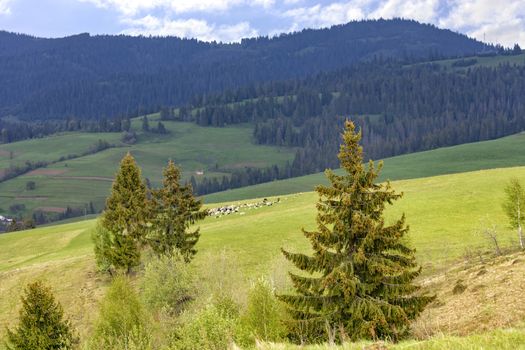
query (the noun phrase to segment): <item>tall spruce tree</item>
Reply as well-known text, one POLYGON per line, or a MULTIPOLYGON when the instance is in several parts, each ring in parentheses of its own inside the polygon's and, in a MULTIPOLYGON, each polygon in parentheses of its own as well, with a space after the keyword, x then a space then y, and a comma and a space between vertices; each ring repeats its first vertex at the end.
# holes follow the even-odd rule
POLYGON ((389 183, 383 185, 375 183, 382 165, 375 167, 373 161, 369 162, 368 169, 363 164, 363 151, 359 144, 361 133, 357 133, 352 122, 346 120, 343 140, 338 157, 346 175, 339 176, 330 170, 325 171, 331 186, 319 186, 315 189, 319 194, 317 222, 319 230, 310 232, 303 229, 303 233, 312 244, 313 256, 283 251, 285 257, 301 270, 310 275, 289 273, 297 294, 278 296, 287 304, 297 325, 309 332, 309 338, 340 340, 349 339, 388 339, 396 341, 408 332, 409 324, 434 297, 417 295, 419 287, 412 282, 420 273, 421 269, 415 261, 415 251, 403 244, 403 238, 408 231, 404 215, 392 225, 385 225, 383 214, 386 203, 391 204, 402 196, 393 191, 389 183))
POLYGON ((78 342, 69 321, 64 318, 63 310, 60 304, 55 299, 50 288, 46 286, 40 281, 36 281, 27 285, 25 289, 25 295, 21 297, 22 307, 20 311, 19 324, 14 330, 7 330, 7 339, 6 348, 12 350, 30 350, 39 349, 43 350, 52 349, 72 349, 78 342))
POLYGON ((190 225, 194 224, 198 220, 203 219, 206 215, 206 211, 201 210, 202 202, 194 197, 191 183, 183 186, 180 183, 181 174, 179 168, 170 160, 163 172, 164 177, 162 189, 152 191, 151 207, 152 213, 152 223, 148 241, 154 252, 159 255, 171 255, 175 248, 176 248, 188 263, 196 252, 195 246, 200 236, 199 229, 189 230, 190 225))
POLYGON ((146 188, 141 177, 141 172, 132 156, 129 152, 121 161, 119 170, 113 183, 111 193, 106 202, 106 207, 101 218, 101 225, 106 230, 100 230, 101 234, 105 234, 111 236, 101 239, 105 243, 102 248, 106 252, 98 252, 98 256, 104 256, 115 269, 124 269, 129 273, 131 269, 140 264, 140 249, 145 240, 146 224, 148 218, 147 197, 146 188))

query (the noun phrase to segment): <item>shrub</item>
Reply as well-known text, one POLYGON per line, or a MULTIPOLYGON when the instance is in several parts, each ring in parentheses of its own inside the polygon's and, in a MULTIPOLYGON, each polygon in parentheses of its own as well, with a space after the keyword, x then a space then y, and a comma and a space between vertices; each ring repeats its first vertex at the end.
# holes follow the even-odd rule
POLYGON ((182 312, 187 303, 193 299, 195 295, 195 289, 193 283, 192 273, 189 267, 178 253, 168 256, 156 257, 146 265, 142 286, 144 300, 147 306, 156 311, 163 309, 172 315, 182 312))
POLYGON ((208 304, 198 313, 179 329, 179 338, 175 345, 176 349, 184 350, 186 349, 191 350, 195 349, 210 350, 221 350, 229 348, 235 342, 236 336, 239 332, 240 325, 239 320, 224 310, 219 306, 215 304, 208 304))
POLYGON ((280 340, 284 337, 286 330, 282 322, 284 318, 284 309, 280 303, 276 298, 274 294, 274 288, 270 281, 264 278, 259 278, 252 286, 249 292, 247 309, 243 317, 243 321, 257 339, 268 341, 276 341, 280 340))
POLYGON ((64 319, 63 314, 63 310, 60 303, 56 302, 50 288, 45 286, 42 282, 38 281, 28 285, 25 290, 25 294, 21 299, 23 305, 20 314, 19 325, 12 331, 7 329, 7 337, 8 341, 6 345, 7 349, 20 350, 33 349, 72 349, 78 341, 74 335, 69 321, 64 319))
POLYGON ((94 349, 147 349, 151 347, 151 337, 149 336, 147 316, 137 295, 134 291, 128 279, 123 276, 118 276, 113 281, 106 294, 101 304, 99 318, 95 326, 94 337, 90 345, 94 349))
POLYGON ((210 253, 203 255, 200 259, 199 275, 200 279, 199 284, 199 290, 203 295, 210 296, 217 298, 232 298, 244 306, 246 298, 244 284, 245 279, 239 268, 237 256, 229 250, 223 250, 219 252, 210 253))
POLYGON ((101 272, 109 272, 112 266, 110 254, 111 250, 111 233, 107 230, 99 223, 97 224, 91 233, 91 237, 94 244, 94 250, 97 267, 101 272))

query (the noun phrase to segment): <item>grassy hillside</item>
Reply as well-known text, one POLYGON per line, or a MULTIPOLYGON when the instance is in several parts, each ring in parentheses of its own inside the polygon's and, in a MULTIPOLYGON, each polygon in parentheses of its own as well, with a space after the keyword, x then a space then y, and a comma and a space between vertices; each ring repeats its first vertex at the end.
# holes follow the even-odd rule
MULTIPOLYGON (((478 231, 483 225, 496 224, 501 245, 505 247, 518 244, 516 234, 507 227, 507 222, 501 207, 504 186, 511 177, 525 178, 525 167, 489 170, 393 182, 394 188, 406 194, 394 207, 388 209, 387 219, 392 220, 405 212, 410 226, 409 243, 417 249, 417 257, 424 267, 424 275, 429 278, 448 269, 451 262, 459 260, 479 260, 478 253, 489 248, 489 242, 478 231)), ((10 324, 16 314, 18 297, 22 286, 33 279, 42 278, 50 283, 83 336, 89 331, 89 327, 96 315, 96 305, 104 291, 107 281, 106 277, 96 274, 89 231, 94 225, 94 219, 74 223, 0 235, 0 293, 3 297, 0 301, 0 325, 10 324)), ((315 227, 315 207, 316 195, 312 192, 281 197, 279 203, 258 209, 245 210, 241 213, 218 218, 210 217, 200 224, 202 235, 197 247, 199 252, 195 261, 197 268, 219 271, 222 266, 210 265, 210 256, 216 256, 224 253, 230 256, 241 277, 240 285, 262 274, 271 275, 279 286, 286 285, 286 267, 279 253, 280 248, 303 251, 308 249, 307 242, 300 232, 301 228, 311 229, 315 227)), ((453 286, 442 286, 449 291, 453 286)))
MULTIPOLYGON (((161 170, 168 158, 172 158, 183 167, 186 179, 201 169, 206 176, 219 176, 226 175, 234 169, 246 166, 263 167, 274 164, 282 164, 293 158, 293 149, 268 146, 255 145, 251 143, 251 129, 248 125, 222 128, 202 127, 190 123, 164 122, 171 134, 165 135, 139 132, 137 144, 123 146, 118 133, 91 134, 67 133, 47 138, 19 142, 0 146, 0 170, 6 168, 11 164, 22 164, 28 161, 35 162, 41 160, 53 162, 69 155, 80 154, 88 150, 100 139, 120 147, 108 149, 98 153, 55 163, 47 167, 4 182, 0 183, 0 214, 10 214, 9 207, 14 204, 24 204, 27 212, 37 209, 60 211, 67 207, 83 207, 91 200, 97 209, 102 208, 120 159, 128 151, 132 152, 143 169, 143 173, 155 186, 160 179, 161 170), (36 190, 27 191, 25 184, 29 181, 36 182, 36 190)), ((382 179, 397 180, 484 169, 525 165, 525 154, 516 150, 525 148, 525 133, 500 139, 445 148, 395 157, 386 159, 382 179)), ((279 181, 213 194, 206 196, 206 202, 218 202, 309 191, 324 180, 324 174, 316 174, 287 180, 279 181)), ((140 120, 133 120, 133 129, 140 130, 140 120)), ((150 124, 154 127, 157 116, 151 116, 150 124)))
MULTIPOLYGON (((495 67, 501 64, 520 65, 525 65, 525 54, 520 54, 518 55, 513 55, 505 56, 501 55, 493 56, 474 56, 458 59, 449 59, 436 61, 432 61, 432 64, 438 64, 449 69, 462 70, 467 68, 480 67, 478 66, 489 67, 495 67), (454 64, 459 61, 468 60, 473 59, 477 61, 466 67, 456 66, 454 64)), ((422 64, 428 64, 426 63, 417 63, 417 65, 422 64)))
MULTIPOLYGON (((393 180, 418 178, 446 174, 458 173, 477 170, 509 167, 525 165, 525 154, 516 150, 525 149, 525 132, 504 138, 488 141, 460 145, 384 159, 384 169, 381 175, 381 180, 393 180)), ((312 191, 317 184, 326 183, 326 179, 323 173, 299 177, 211 194, 206 196, 206 202, 218 202, 301 192, 312 191)))
MULTIPOLYGON (((283 165, 289 160, 293 159, 294 150, 289 148, 255 145, 251 142, 252 128, 248 125, 239 125, 234 127, 216 128, 211 127, 203 128, 191 123, 171 122, 163 122, 170 133, 166 135, 139 132, 137 143, 133 145, 123 145, 120 141, 120 133, 88 134, 68 133, 47 138, 18 142, 0 146, 0 169, 9 167, 11 163, 16 164, 41 161, 52 162, 72 154, 80 154, 88 149, 100 139, 119 146, 90 155, 58 162, 16 178, 0 183, 0 214, 10 214, 7 209, 14 204, 24 204, 27 212, 38 208, 51 211, 59 211, 68 207, 83 207, 92 200, 97 208, 101 210, 120 160, 126 152, 131 152, 136 158, 143 170, 143 174, 155 185, 160 181, 162 169, 170 158, 182 166, 186 180, 200 170, 206 177, 227 175, 235 169, 247 166, 254 167, 264 167, 276 164, 283 165), (25 189, 27 181, 34 181, 37 189, 29 191, 25 189)), ((134 130, 140 130, 141 120, 135 119, 131 125, 134 130)), ((153 128, 158 116, 150 116, 150 123, 153 128)))

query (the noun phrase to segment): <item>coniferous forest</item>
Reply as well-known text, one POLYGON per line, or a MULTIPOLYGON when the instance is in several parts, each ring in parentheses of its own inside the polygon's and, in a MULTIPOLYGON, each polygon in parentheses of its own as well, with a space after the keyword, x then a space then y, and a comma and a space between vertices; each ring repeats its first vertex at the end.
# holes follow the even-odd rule
POLYGON ((469 38, 464 35, 409 20, 394 19, 361 21, 319 30, 305 30, 272 38, 262 37, 244 40, 238 44, 208 43, 171 37, 92 36, 84 34, 58 39, 44 39, 4 32, 0 32, 0 81, 9 83, 0 85, 0 116, 15 115, 29 120, 70 118, 96 119, 135 115, 158 111, 160 106, 177 105, 187 102, 194 96, 205 95, 260 82, 303 77, 323 71, 328 71, 379 58, 391 58, 408 62, 412 61, 471 55, 482 52, 493 52, 495 48, 469 38))

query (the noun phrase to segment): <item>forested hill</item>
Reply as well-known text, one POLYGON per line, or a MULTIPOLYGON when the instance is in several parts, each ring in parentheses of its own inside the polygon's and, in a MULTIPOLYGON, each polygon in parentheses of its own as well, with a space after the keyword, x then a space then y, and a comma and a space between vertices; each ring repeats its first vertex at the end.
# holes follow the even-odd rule
POLYGON ((93 36, 84 34, 58 39, 44 39, 0 31, 0 116, 12 115, 32 119, 49 119, 70 117, 91 118, 126 116, 158 110, 160 106, 184 104, 193 96, 211 93, 259 82, 304 77, 318 72, 332 70, 369 60, 391 58, 406 61, 442 57, 465 56, 494 49, 458 33, 408 20, 394 19, 353 22, 328 29, 302 31, 273 38, 261 38, 247 39, 238 44, 207 43, 191 40, 167 37, 93 36))

